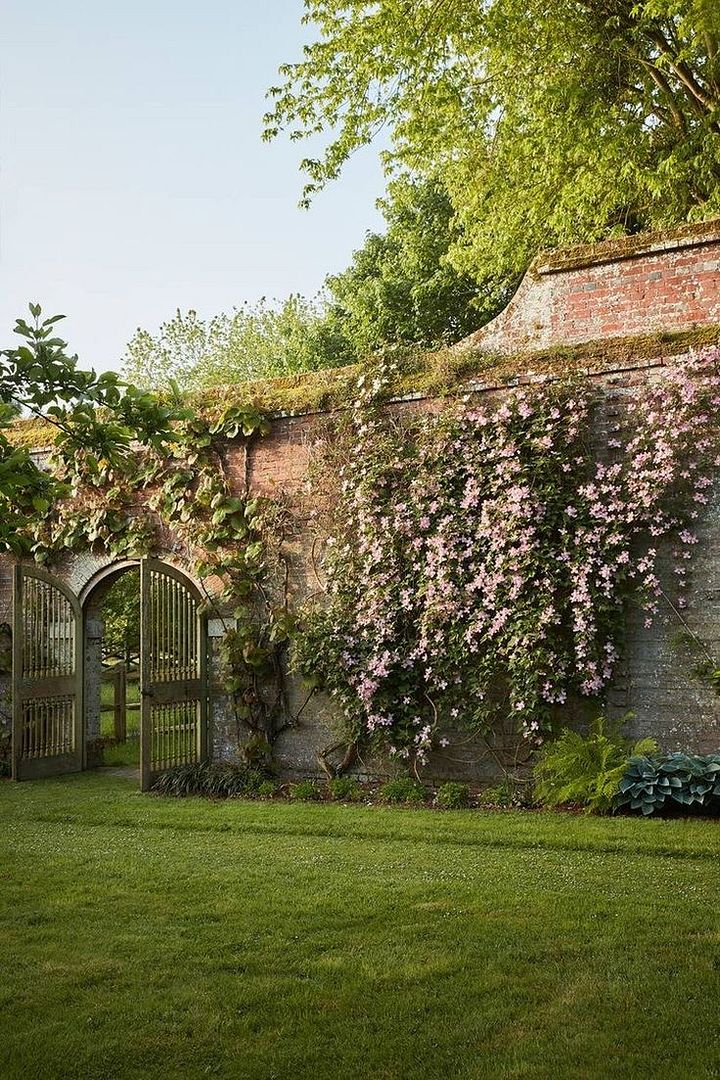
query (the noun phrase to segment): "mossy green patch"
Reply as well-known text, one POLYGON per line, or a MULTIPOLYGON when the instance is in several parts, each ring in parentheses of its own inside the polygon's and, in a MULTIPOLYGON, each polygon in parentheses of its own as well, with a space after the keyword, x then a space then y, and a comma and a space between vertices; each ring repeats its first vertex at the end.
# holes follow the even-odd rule
MULTIPOLYGON (((541 350, 528 350, 507 355, 487 352, 471 345, 461 345, 429 352, 410 349, 396 350, 385 355, 395 366, 385 397, 396 400, 408 397, 437 398, 497 388, 532 379, 591 375, 646 366, 653 361, 660 363, 690 350, 720 343, 720 325, 714 324, 675 332, 657 332, 627 337, 619 337, 541 350)), ((189 402, 201 416, 211 421, 217 420, 227 408, 252 406, 273 417, 331 412, 350 407, 356 396, 358 379, 363 374, 372 375, 378 361, 371 359, 363 363, 281 378, 239 383, 222 389, 214 388, 191 395, 189 402)), ((9 437, 14 444, 36 449, 46 448, 52 443, 53 431, 49 423, 34 418, 18 421, 11 426, 9 437)))
POLYGON ((720 220, 696 222, 661 230, 614 237, 607 240, 540 253, 533 263, 530 272, 537 274, 555 273, 618 261, 657 251, 671 251, 679 247, 693 246, 693 239, 701 243, 720 241, 720 220))

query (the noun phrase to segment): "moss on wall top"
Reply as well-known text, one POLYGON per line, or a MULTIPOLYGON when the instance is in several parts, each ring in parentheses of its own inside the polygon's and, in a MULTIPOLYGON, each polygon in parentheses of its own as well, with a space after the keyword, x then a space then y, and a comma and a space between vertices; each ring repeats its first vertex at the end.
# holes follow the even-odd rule
POLYGON ((55 430, 51 424, 39 418, 34 417, 30 419, 21 419, 13 422, 9 429, 5 432, 11 444, 31 450, 45 449, 52 443, 55 430))
MULTIPOLYGON (((385 356, 395 364, 396 373, 392 385, 392 396, 439 397, 499 388, 533 378, 548 378, 572 375, 597 375, 614 370, 630 370, 680 355, 690 349, 720 343, 720 324, 672 333, 662 332, 630 337, 621 337, 538 351, 527 351, 509 356, 494 354, 464 344, 427 353, 408 349, 389 351, 385 356)), ((358 378, 363 373, 372 372, 378 360, 372 359, 364 363, 281 378, 239 383, 223 389, 221 395, 216 388, 193 395, 190 402, 201 415, 214 420, 229 407, 251 404, 274 416, 327 412, 346 407, 354 400, 358 378)), ((52 443, 52 426, 46 422, 34 418, 17 421, 11 427, 9 437, 14 444, 32 449, 43 449, 52 443)))
MULTIPOLYGON (((720 343, 720 324, 674 333, 661 332, 631 337, 622 337, 506 356, 463 345, 431 352, 404 349, 386 352, 385 357, 394 362, 396 370, 391 393, 398 398, 406 396, 437 397, 496 388, 532 377, 558 377, 573 374, 591 375, 613 370, 640 367, 710 344, 720 343)), ((195 395, 193 403, 202 415, 214 416, 230 405, 252 404, 273 415, 325 412, 345 407, 355 399, 358 376, 372 371, 378 360, 371 359, 364 363, 284 378, 238 384, 224 389, 220 402, 217 389, 195 395)))
POLYGON ((532 263, 529 273, 538 275, 555 273, 634 258, 647 254, 655 254, 720 241, 720 220, 715 219, 703 222, 692 223, 663 230, 620 236, 595 243, 541 252, 532 263))

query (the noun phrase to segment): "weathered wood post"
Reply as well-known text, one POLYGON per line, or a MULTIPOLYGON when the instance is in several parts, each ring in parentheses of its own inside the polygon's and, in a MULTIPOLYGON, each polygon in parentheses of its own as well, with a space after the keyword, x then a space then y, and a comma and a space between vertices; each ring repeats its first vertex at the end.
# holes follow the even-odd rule
POLYGON ((122 661, 115 665, 113 674, 114 678, 114 735, 116 741, 124 743, 127 739, 126 714, 127 690, 127 667, 122 661))

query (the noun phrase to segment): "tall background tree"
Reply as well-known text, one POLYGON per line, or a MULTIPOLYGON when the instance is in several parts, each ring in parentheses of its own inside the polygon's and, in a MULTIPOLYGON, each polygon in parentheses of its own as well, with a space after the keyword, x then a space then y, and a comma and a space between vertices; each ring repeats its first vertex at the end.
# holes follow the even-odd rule
POLYGON ((478 281, 502 285, 516 279, 538 249, 719 214, 720 208, 720 5, 714 0, 470 0, 305 0, 305 20, 317 34, 299 61, 281 67, 282 83, 270 90, 275 106, 266 118, 266 138, 287 129, 293 139, 328 132, 325 156, 305 159, 305 200, 339 172, 350 154, 384 128, 392 137, 385 164, 394 175, 442 177, 459 227, 448 252, 454 267, 478 281))
POLYGON ((326 279, 324 292, 310 301, 294 294, 281 303, 246 304, 231 313, 203 319, 194 311, 178 312, 155 333, 139 328, 127 347, 123 369, 128 378, 142 386, 188 390, 353 363, 386 345, 403 344, 428 348, 458 341, 493 315, 506 299, 506 290, 493 282, 480 284, 450 263, 447 252, 459 239, 460 229, 445 188, 436 177, 394 184, 382 205, 387 228, 384 233, 370 233, 345 270, 326 279))
POLYGON ((303 371, 350 362, 352 358, 348 345, 336 325, 326 319, 326 307, 321 299, 309 300, 293 294, 281 303, 275 304, 263 300, 254 305, 245 304, 231 312, 203 319, 194 311, 179 311, 155 333, 139 328, 127 347, 123 363, 124 374, 133 382, 151 388, 190 390, 259 378, 291 375, 303 371))
POLYGON ((427 348, 458 341, 494 315, 506 299, 505 290, 490 283, 479 283, 467 273, 457 270, 448 259, 449 249, 460 240, 461 231, 445 187, 438 178, 395 182, 382 205, 388 229, 382 234, 369 233, 364 246, 354 254, 351 264, 344 272, 328 277, 326 285, 330 299, 330 314, 350 343, 354 356, 362 357, 386 344, 416 344, 427 348))
POLYGON ((299 60, 281 67, 282 82, 270 90, 275 105, 266 117, 266 138, 287 131, 294 140, 327 132, 325 154, 305 160, 304 203, 339 173, 349 156, 383 129, 390 137, 384 157, 389 179, 384 234, 370 234, 345 271, 328 277, 323 295, 312 302, 293 296, 280 305, 258 304, 206 321, 180 313, 155 334, 140 330, 127 349, 126 370, 145 386, 176 381, 189 388, 348 363, 388 343, 416 343, 426 347, 458 340, 496 313, 538 250, 720 215, 720 2, 714 0, 402 0, 305 0, 305 21, 315 35, 299 60))

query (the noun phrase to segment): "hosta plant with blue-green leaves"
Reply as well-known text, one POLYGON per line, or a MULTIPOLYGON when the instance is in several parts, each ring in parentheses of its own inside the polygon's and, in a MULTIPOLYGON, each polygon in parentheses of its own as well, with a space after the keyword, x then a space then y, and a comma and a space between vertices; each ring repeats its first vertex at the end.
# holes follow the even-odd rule
POLYGON ((661 755, 636 755, 630 758, 625 771, 619 783, 619 791, 615 800, 615 807, 641 813, 646 816, 678 809, 697 811, 715 815, 720 814, 720 754, 698 755, 678 752, 661 755))

